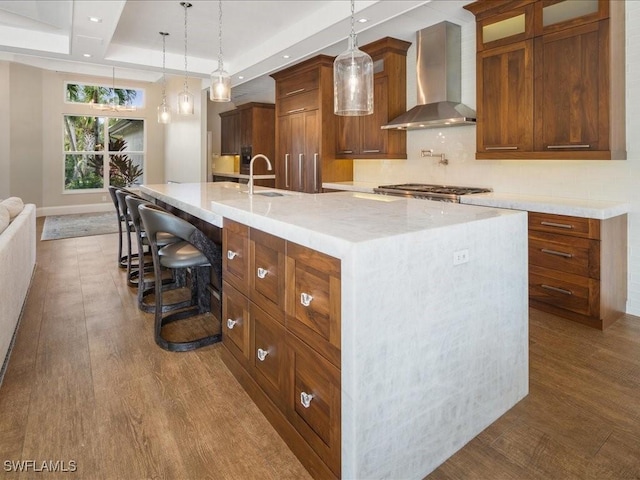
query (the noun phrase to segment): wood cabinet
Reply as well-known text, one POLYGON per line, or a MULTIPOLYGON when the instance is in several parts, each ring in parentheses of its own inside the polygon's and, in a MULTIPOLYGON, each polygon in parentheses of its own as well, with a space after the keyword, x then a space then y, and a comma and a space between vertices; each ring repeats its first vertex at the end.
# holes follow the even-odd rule
POLYGON ((601 329, 606 328, 625 312, 626 294, 627 216, 623 215, 604 220, 529 212, 529 294, 530 306, 601 329))
POLYGON ((372 57, 374 64, 374 114, 363 116, 336 116, 336 157, 341 158, 393 158, 406 159, 406 130, 381 130, 382 126, 406 111, 406 53, 411 43, 388 37, 375 41, 360 48, 372 57))
POLYGON ((570 1, 566 0, 512 0, 494 1, 480 0, 464 7, 477 16, 477 159, 625 159, 624 62, 624 2, 601 0, 570 1))
POLYGON ((315 193, 322 192, 322 181, 347 181, 353 179, 353 169, 351 160, 335 159, 335 121, 333 113, 333 57, 320 55, 271 75, 276 81, 276 184, 276 188, 315 193))
MULTIPOLYGON (((251 147, 253 155, 260 153, 264 154, 272 161, 275 157, 275 104, 251 102, 237 107, 233 110, 220 113, 221 121, 221 155, 239 155, 242 147, 251 147)), ((255 162, 255 174, 265 174, 269 173, 265 162, 255 162)))
POLYGON ((340 260, 224 218, 223 251, 225 261, 223 265, 223 360, 312 475, 319 478, 339 478, 341 470, 341 398, 340 349, 341 273, 340 260))

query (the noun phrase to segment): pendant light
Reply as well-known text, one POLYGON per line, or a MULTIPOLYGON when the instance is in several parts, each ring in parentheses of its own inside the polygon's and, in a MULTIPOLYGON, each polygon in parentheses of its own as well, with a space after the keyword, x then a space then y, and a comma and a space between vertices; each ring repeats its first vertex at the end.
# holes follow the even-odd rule
POLYGON ((162 37, 162 70, 163 74, 162 81, 162 102, 157 108, 157 113, 158 123, 162 124, 166 124, 170 123, 171 119, 171 111, 169 106, 166 101, 166 74, 165 70, 166 48, 166 37, 170 34, 166 32, 158 32, 162 37))
POLYGON ((351 0, 351 32, 349 38, 348 50, 336 57, 333 70, 334 76, 334 114, 344 116, 361 116, 373 113, 373 61, 369 55, 358 49, 354 25, 354 16, 355 0, 351 0))
POLYGON ((223 66, 222 43, 222 1, 219 0, 219 27, 218 38, 219 44, 218 65, 218 69, 211 73, 210 100, 216 102, 229 102, 231 99, 231 79, 229 74, 225 71, 223 66))
POLYGON ((178 114, 183 115, 194 115, 194 96, 189 92, 187 80, 188 80, 187 71, 187 10, 193 5, 188 2, 180 2, 180 4, 184 9, 184 49, 185 53, 184 60, 185 67, 184 90, 178 94, 178 114))
POLYGON ((109 102, 107 103, 92 104, 92 108, 102 111, 111 111, 116 112, 125 111, 135 111, 137 107, 127 104, 123 105, 119 104, 119 98, 116 93, 115 82, 115 67, 112 67, 112 86, 110 98, 109 102))

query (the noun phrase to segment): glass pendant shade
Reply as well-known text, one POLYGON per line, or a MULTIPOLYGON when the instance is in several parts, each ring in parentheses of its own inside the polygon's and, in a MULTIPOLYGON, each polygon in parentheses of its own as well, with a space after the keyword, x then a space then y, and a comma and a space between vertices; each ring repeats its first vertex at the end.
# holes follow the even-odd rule
POLYGON ((210 100, 216 102, 229 102, 231 99, 231 78, 229 74, 220 67, 211 74, 210 100))
POLYGON ((370 56, 357 48, 356 35, 352 33, 349 39, 349 49, 335 58, 333 70, 334 76, 334 114, 344 116, 360 116, 373 114, 373 62, 370 56))
POLYGON ((218 44, 219 48, 218 57, 218 68, 211 75, 210 96, 210 100, 216 102, 229 102, 231 99, 231 77, 224 69, 223 63, 222 44, 222 1, 219 0, 218 5, 218 19, 219 23, 218 34, 218 44))
POLYGON ((188 90, 185 85, 185 90, 178 94, 178 113, 181 115, 190 115, 194 114, 194 97, 188 90))
POLYGON ((169 124, 171 121, 171 111, 168 105, 164 102, 157 107, 157 119, 158 123, 163 124, 169 124))

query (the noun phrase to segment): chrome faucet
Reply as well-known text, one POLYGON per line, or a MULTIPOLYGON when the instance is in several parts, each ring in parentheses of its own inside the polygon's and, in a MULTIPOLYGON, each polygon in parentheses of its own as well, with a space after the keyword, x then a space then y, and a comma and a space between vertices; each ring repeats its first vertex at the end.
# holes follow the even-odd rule
POLYGON ((251 158, 249 165, 249 183, 248 181, 249 192, 248 190, 249 195, 253 195, 254 191, 253 172, 253 167, 254 161, 258 158, 263 158, 267 163, 268 170, 270 171, 273 169, 270 161, 265 155, 261 154, 257 154, 251 158))

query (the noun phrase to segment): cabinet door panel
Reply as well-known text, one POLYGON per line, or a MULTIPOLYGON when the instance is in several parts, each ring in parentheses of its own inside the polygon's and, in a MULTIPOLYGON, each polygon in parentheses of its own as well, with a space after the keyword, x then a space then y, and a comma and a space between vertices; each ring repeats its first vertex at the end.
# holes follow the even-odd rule
POLYGON ((608 102, 606 98, 608 65, 599 53, 604 44, 608 47, 607 36, 602 36, 599 22, 536 38, 536 75, 538 79, 536 86, 537 107, 536 112, 536 150, 551 151, 573 151, 608 150, 608 102))
POLYGON ((380 76, 374 79, 374 110, 373 114, 364 116, 361 120, 362 126, 362 142, 360 154, 366 157, 366 155, 373 155, 386 152, 388 148, 387 143, 387 131, 379 128, 388 122, 388 104, 387 100, 388 84, 388 76, 380 76))
POLYGON ((277 137, 275 169, 276 181, 276 188, 281 189, 291 189, 291 178, 290 174, 292 151, 291 120, 289 116, 277 117, 277 128, 276 133, 277 137))
POLYGON ((249 279, 248 272, 250 253, 249 248, 248 227, 225 218, 223 232, 223 278, 246 296, 248 296, 249 279))
POLYGON ((222 323, 223 343, 236 358, 247 368, 250 352, 249 304, 248 299, 238 292, 232 286, 225 282, 223 290, 223 316, 222 323))
MULTIPOLYGON (((341 158, 348 158, 359 153, 360 149, 360 117, 350 116, 335 116, 336 120, 336 155, 341 158)), ((378 104, 374 102, 375 108, 378 108, 378 104)))
POLYGON ((318 111, 304 112, 304 133, 303 178, 303 191, 309 193, 318 193, 321 189, 321 181, 320 136, 319 136, 321 128, 319 120, 320 116, 318 111))
POLYGON ((250 302, 251 349, 252 353, 251 362, 253 375, 256 381, 269 396, 280 408, 284 408, 283 397, 283 390, 285 372, 284 368, 286 356, 285 349, 285 334, 284 327, 277 322, 266 313, 250 302))
POLYGON ((290 185, 290 189, 296 191, 304 191, 304 178, 303 174, 304 170, 305 138, 305 113, 298 113, 300 114, 289 115, 290 126, 291 144, 290 168, 289 173, 290 185))
POLYGON ((287 335, 287 359, 289 382, 286 402, 288 416, 296 429, 336 475, 340 478, 341 412, 341 394, 340 371, 293 336, 287 335))
POLYGON ((530 151, 533 146, 533 103, 532 40, 522 42, 478 53, 478 96, 479 100, 477 129, 478 151, 488 152, 521 151, 530 151))
POLYGON ((252 228, 251 233, 251 261, 250 298, 268 313, 277 321, 284 323, 285 295, 285 240, 268 234, 252 228))

